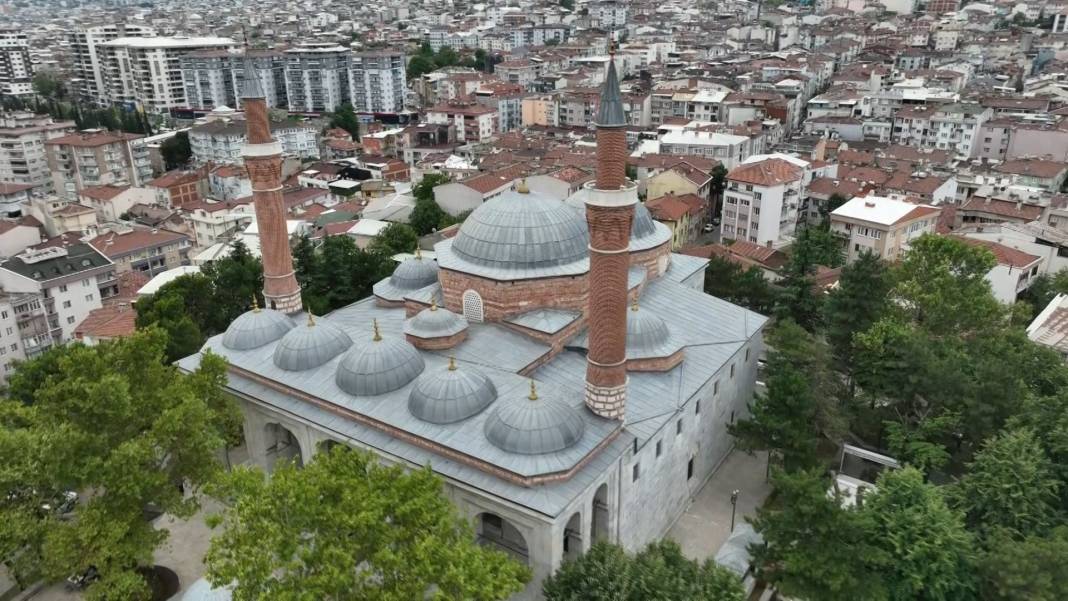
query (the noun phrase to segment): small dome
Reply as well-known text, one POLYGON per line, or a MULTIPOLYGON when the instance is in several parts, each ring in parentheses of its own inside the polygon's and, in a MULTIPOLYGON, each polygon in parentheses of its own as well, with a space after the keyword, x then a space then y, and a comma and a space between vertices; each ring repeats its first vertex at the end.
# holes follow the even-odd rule
POLYGON ((226 348, 234 350, 249 350, 258 348, 281 338, 289 331, 294 328, 295 324, 293 320, 281 312, 269 309, 261 309, 257 307, 238 316, 225 331, 222 342, 226 348))
POLYGON ((435 300, 429 308, 425 309, 406 321, 404 329, 404 334, 422 338, 442 338, 455 335, 469 327, 466 319, 442 307, 438 307, 435 300))
POLYGON ((450 362, 448 368, 425 373, 417 379, 410 393, 408 407, 413 416, 423 421, 436 424, 448 424, 458 422, 478 414, 491 404, 496 398, 497 394, 495 386, 485 375, 474 369, 457 367, 454 360, 450 358, 450 362))
POLYGON ((551 453, 563 450, 575 444, 583 435, 585 424, 582 417, 576 410, 557 399, 541 398, 537 395, 532 381, 530 396, 514 399, 499 405, 489 416, 484 426, 485 437, 495 446, 507 452, 529 455, 551 453))
POLYGON ((399 337, 383 338, 379 334, 376 322, 374 337, 370 343, 354 348, 342 358, 337 370, 335 381, 339 388, 355 396, 374 396, 397 390, 415 379, 423 370, 425 366, 422 356, 411 344, 399 337))
POLYGON ((400 263, 394 270, 391 276, 375 284, 373 290, 375 295, 390 300, 403 300, 405 294, 437 283, 439 267, 435 260, 422 257, 418 250, 415 256, 400 263))
POLYGON ((519 270, 567 265, 588 259, 588 233, 585 221, 563 202, 533 193, 511 190, 477 207, 462 224, 451 246, 451 252, 464 261, 477 265, 508 270, 519 270))
POLYGON ((656 234, 656 223, 644 202, 638 202, 635 207, 634 216, 632 224, 631 238, 640 238, 656 234))
POLYGON ((273 358, 276 366, 287 371, 301 371, 321 366, 346 350, 352 345, 352 340, 345 332, 328 321, 321 318, 314 318, 309 314, 308 323, 293 328, 283 337, 275 349, 273 358))
POLYGON ((661 317, 634 303, 627 312, 627 322, 626 349, 628 358, 642 358, 664 356, 674 353, 677 348, 672 348, 670 331, 666 323, 661 317))

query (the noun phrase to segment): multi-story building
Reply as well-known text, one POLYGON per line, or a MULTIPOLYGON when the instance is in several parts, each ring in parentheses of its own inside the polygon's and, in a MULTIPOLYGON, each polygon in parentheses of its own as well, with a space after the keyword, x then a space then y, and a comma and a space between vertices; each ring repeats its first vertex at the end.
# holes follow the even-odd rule
POLYGON ((432 107, 426 111, 426 119, 429 124, 455 125, 457 139, 467 143, 473 143, 486 142, 498 132, 499 113, 497 109, 479 104, 466 102, 453 102, 432 107))
POLYGON ((347 48, 331 43, 316 43, 302 45, 286 51, 285 79, 288 107, 291 112, 308 113, 320 113, 333 111, 343 104, 351 101, 351 90, 349 81, 351 70, 352 52, 347 48))
POLYGON ((150 37, 157 35, 154 29, 145 26, 121 23, 78 29, 69 35, 72 62, 70 83, 72 92, 84 102, 103 106, 111 102, 106 92, 104 75, 109 67, 102 60, 102 50, 98 47, 101 43, 121 38, 150 37))
POLYGON ((44 143, 48 167, 52 174, 54 192, 62 198, 72 201, 76 198, 77 191, 85 187, 110 184, 140 186, 151 179, 152 169, 143 135, 96 130, 87 130, 82 132, 51 139, 44 143))
POLYGON ((628 17, 628 9, 627 4, 613 0, 607 0, 596 4, 589 9, 591 22, 594 27, 607 31, 615 31, 625 29, 628 17))
POLYGON ((882 197, 868 196, 853 198, 830 213, 830 230, 841 236, 847 243, 846 253, 847 261, 851 262, 865 252, 872 252, 883 260, 893 261, 899 259, 912 240, 924 234, 934 232, 941 209, 882 197))
POLYGON ((183 81, 186 91, 187 105, 192 108, 215 109, 225 106, 239 109, 243 105, 236 91, 241 89, 244 81, 246 66, 250 64, 258 77, 269 108, 287 107, 285 72, 286 57, 283 51, 256 49, 245 52, 238 52, 227 50, 204 50, 183 55, 180 60, 183 81))
POLYGON ((15 369, 14 363, 32 358, 57 344, 50 333, 42 296, 38 293, 5 293, 0 293, 0 367, 0 385, 6 384, 8 378, 15 369))
POLYGON ((520 128, 522 124, 522 108, 524 92, 523 87, 515 84, 509 84, 498 82, 491 82, 484 84, 474 93, 473 98, 480 104, 497 109, 499 116, 499 132, 505 132, 520 128))
POLYGON ((957 12, 961 0, 928 0, 926 4, 926 12, 929 14, 942 14, 950 12, 957 12))
POLYGON ((59 344, 72 340, 76 326, 93 310, 102 306, 102 299, 117 294, 118 290, 115 268, 112 262, 90 245, 82 242, 59 244, 29 249, 0 263, 0 285, 7 294, 26 294, 39 296, 39 309, 47 320, 48 337, 59 344))
POLYGON ((151 278, 167 270, 190 264, 189 252, 192 245, 189 237, 183 234, 162 229, 138 227, 123 227, 101 232, 87 242, 111 261, 117 274, 133 271, 144 273, 151 278))
POLYGON ((894 117, 892 138, 894 142, 916 147, 951 151, 960 156, 970 157, 979 145, 980 131, 983 125, 993 114, 992 109, 984 107, 977 103, 954 103, 942 105, 899 109, 894 117))
POLYGON ((406 75, 405 53, 398 51, 368 51, 354 54, 352 58, 352 65, 350 82, 352 103, 357 111, 390 113, 402 111, 405 105, 406 75))
MULTIPOLYGON (((193 127, 189 132, 190 147, 192 151, 194 160, 198 164, 209 163, 242 164, 241 148, 246 144, 245 121, 220 119, 193 127)), ((318 136, 318 128, 307 123, 293 119, 287 119, 282 121, 272 123, 272 130, 277 140, 281 143, 284 154, 299 157, 305 160, 319 157, 318 136)))
POLYGON ((205 249, 219 242, 230 239, 243 230, 254 220, 254 214, 251 200, 247 198, 246 202, 213 202, 203 201, 186 205, 182 208, 183 218, 190 224, 194 234, 196 248, 205 249))
POLYGON ((703 131, 690 129, 670 130, 660 138, 660 152, 664 154, 694 155, 717 160, 729 169, 740 163, 751 154, 751 141, 749 137, 710 131, 703 131))
POLYGON ((100 43, 98 52, 102 52, 104 95, 107 103, 123 103, 130 104, 151 112, 164 113, 173 108, 186 107, 188 103, 181 65, 181 56, 192 52, 214 49, 230 50, 237 47, 231 38, 213 37, 125 37, 100 43))
POLYGON ((33 93, 32 79, 34 74, 30 59, 28 34, 23 30, 5 29, 0 31, 0 95, 17 96, 29 95, 33 93))
POLYGON ((44 194, 52 191, 52 179, 46 156, 45 144, 48 140, 67 135, 75 130, 75 123, 71 121, 54 122, 48 116, 37 116, 30 113, 22 113, 9 116, 0 125, 0 182, 30 186, 33 194, 44 194))
POLYGON ((783 246, 791 242, 796 229, 803 190, 804 171, 796 165, 782 158, 770 158, 734 167, 727 175, 727 186, 723 196, 722 219, 722 236, 775 247, 783 246))

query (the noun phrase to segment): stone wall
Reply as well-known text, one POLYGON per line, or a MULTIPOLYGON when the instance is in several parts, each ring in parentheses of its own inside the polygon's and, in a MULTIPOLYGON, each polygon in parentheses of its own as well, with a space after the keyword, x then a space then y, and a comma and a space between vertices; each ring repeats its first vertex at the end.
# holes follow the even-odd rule
POLYGON ((588 288, 586 275, 510 281, 497 281, 449 270, 443 268, 439 273, 445 307, 463 316, 462 296, 465 291, 474 290, 482 297, 484 321, 500 321, 504 318, 536 309, 545 308, 586 311, 588 288))

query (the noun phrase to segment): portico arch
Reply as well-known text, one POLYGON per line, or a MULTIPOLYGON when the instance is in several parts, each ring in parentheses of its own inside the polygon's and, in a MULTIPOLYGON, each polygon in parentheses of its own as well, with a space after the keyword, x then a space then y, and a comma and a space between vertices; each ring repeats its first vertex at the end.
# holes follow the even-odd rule
POLYGON ((592 503, 591 542, 606 541, 610 540, 608 493, 608 485, 604 482, 596 491, 592 503))
POLYGON ((272 422, 267 424, 264 428, 264 433, 266 448, 265 458, 267 471, 271 473, 279 462, 293 462, 299 467, 304 466, 304 459, 298 439, 294 433, 281 424, 272 422))
POLYGON ((486 512, 479 514, 476 518, 476 529, 478 542, 486 546, 494 547, 507 553, 517 560, 525 564, 530 565, 529 551, 526 539, 518 529, 507 520, 496 514, 486 512))
POLYGON ((583 550, 582 523, 582 517, 580 512, 575 512, 568 521, 564 529, 563 538, 563 560, 568 561, 576 559, 582 554, 583 550))

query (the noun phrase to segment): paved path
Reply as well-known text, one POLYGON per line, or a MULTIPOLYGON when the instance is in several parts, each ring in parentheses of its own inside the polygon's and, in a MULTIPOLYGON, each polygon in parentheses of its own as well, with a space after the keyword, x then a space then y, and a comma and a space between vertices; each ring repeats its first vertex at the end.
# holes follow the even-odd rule
POLYGON ((686 556, 700 561, 713 556, 729 535, 732 509, 730 499, 732 490, 739 490, 736 518, 736 524, 744 521, 745 517, 755 515, 755 509, 761 505, 770 492, 772 486, 765 482, 766 454, 761 453, 751 456, 739 451, 733 451, 701 489, 683 514, 669 531, 667 536, 678 542, 686 556))

